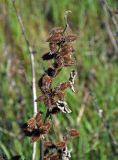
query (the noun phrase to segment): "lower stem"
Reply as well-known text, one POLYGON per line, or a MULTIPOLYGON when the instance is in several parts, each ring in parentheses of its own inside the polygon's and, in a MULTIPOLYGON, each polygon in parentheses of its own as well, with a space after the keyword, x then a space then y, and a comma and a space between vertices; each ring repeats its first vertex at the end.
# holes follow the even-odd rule
POLYGON ((40 160, 43 160, 44 158, 44 142, 42 138, 40 140, 40 160))
POLYGON ((34 142, 33 145, 32 156, 32 160, 35 160, 36 158, 36 142, 34 142))

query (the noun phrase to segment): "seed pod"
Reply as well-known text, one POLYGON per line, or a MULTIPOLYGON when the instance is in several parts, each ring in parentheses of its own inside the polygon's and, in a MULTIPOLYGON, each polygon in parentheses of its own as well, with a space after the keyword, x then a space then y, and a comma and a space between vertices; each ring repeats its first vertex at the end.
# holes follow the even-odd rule
POLYGON ((43 60, 50 60, 54 58, 55 58, 56 54, 57 53, 47 52, 49 53, 45 53, 42 57, 43 60))
POLYGON ((35 129, 36 128, 42 125, 42 119, 41 121, 42 112, 38 112, 35 117, 32 117, 32 118, 28 120, 28 122, 24 124, 22 128, 24 133, 25 133, 26 136, 32 136, 35 129))
POLYGON ((52 93, 47 93, 43 94, 43 95, 38 97, 36 100, 36 102, 41 101, 39 102, 44 102, 45 106, 49 108, 51 108, 52 105, 54 105, 54 100, 51 94, 52 93))
POLYGON ((57 76, 61 70, 61 68, 51 67, 49 68, 45 71, 47 75, 53 78, 57 76))
POLYGON ((22 127, 23 133, 26 135, 24 136, 28 136, 31 137, 32 135, 32 129, 27 127, 27 126, 26 122, 25 125, 24 123, 22 127))
POLYGON ((45 100, 45 95, 41 95, 40 97, 39 95, 35 101, 36 102, 41 101, 39 102, 44 102, 45 100))
POLYGON ((58 100, 59 100, 63 101, 64 99, 64 93, 62 91, 58 90, 57 90, 55 91, 54 92, 54 96, 58 98, 58 100))
POLYGON ((75 92, 73 84, 71 81, 66 82, 62 83, 61 83, 58 87, 57 86, 53 92, 55 93, 52 93, 60 99, 58 100, 63 100, 64 98, 64 93, 63 93, 65 89, 69 88, 74 92, 75 92))
POLYGON ((54 77, 58 74, 61 70, 57 68, 53 68, 51 67, 49 68, 45 71, 48 75, 49 76, 53 78, 54 77))
POLYGON ((44 125, 48 130, 51 126, 49 120, 48 122, 47 120, 44 124, 44 125))
POLYGON ((45 160, 49 160, 50 159, 46 156, 45 155, 43 159, 45 160))
POLYGON ((63 82, 65 83, 60 83, 60 84, 56 89, 55 88, 56 92, 61 91, 63 91, 69 87, 70 87, 70 83, 68 82, 63 82))
POLYGON ((50 156, 50 160, 60 160, 60 156, 57 154, 52 155, 50 156))
POLYGON ((65 41, 67 42, 71 42, 76 40, 77 38, 77 36, 75 35, 67 35, 69 36, 65 36, 65 41))
POLYGON ((40 121, 42 116, 42 112, 37 112, 36 116, 35 117, 36 122, 40 121))
POLYGON ((62 51, 62 49, 59 53, 59 55, 58 53, 56 57, 63 57, 67 55, 72 55, 72 52, 69 50, 62 51))
POLYGON ((57 52, 57 44, 55 43, 49 43, 49 47, 52 54, 53 53, 57 52))
POLYGON ((69 55, 66 55, 62 58, 64 58, 64 65, 65 67, 70 66, 76 63, 75 62, 74 59, 73 61, 71 55, 67 54, 69 55))
POLYGON ((41 133, 39 128, 35 129, 34 129, 32 133, 31 143, 33 143, 37 141, 40 137, 41 133))
POLYGON ((55 44, 56 42, 56 44, 60 42, 63 38, 62 34, 57 33, 52 35, 47 39, 47 42, 54 43, 55 44))
POLYGON ((65 141, 60 141, 56 143, 56 146, 61 149, 65 148, 66 146, 66 145, 65 141))
POLYGON ((32 132, 36 125, 36 121, 34 117, 30 119, 29 118, 28 122, 22 125, 23 133, 24 131, 25 136, 32 136, 32 132))
POLYGON ((51 77, 46 74, 44 74, 40 79, 38 82, 38 85, 41 90, 44 94, 50 92, 51 91, 52 77, 51 77))
POLYGON ((61 48, 63 52, 64 52, 64 51, 69 53, 70 52, 74 52, 74 48, 72 47, 73 46, 67 43, 65 44, 61 47, 61 48))
POLYGON ((55 68, 60 68, 70 66, 74 64, 76 62, 72 60, 71 55, 67 54, 68 55, 57 57, 59 56, 56 57, 54 65, 55 68))
POLYGON ((36 115, 35 120, 36 118, 36 126, 39 128, 43 125, 42 120, 42 112, 38 112, 36 115))
POLYGON ((45 99, 44 103, 46 107, 50 108, 53 104, 53 100, 50 95, 46 95, 45 98, 45 99))
POLYGON ((36 141, 42 136, 48 133, 48 132, 50 128, 50 123, 48 122, 45 123, 40 126, 40 127, 33 129, 32 134, 32 138, 31 142, 34 143, 36 141))
POLYGON ((63 28, 61 27, 54 27, 50 32, 50 34, 61 33, 63 33, 63 28))

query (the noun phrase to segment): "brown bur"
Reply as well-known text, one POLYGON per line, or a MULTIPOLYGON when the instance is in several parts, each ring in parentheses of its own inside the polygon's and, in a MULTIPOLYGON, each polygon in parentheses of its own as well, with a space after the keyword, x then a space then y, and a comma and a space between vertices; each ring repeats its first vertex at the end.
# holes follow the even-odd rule
POLYGON ((42 136, 48 133, 48 132, 50 128, 50 122, 48 121, 47 120, 44 124, 42 121, 42 112, 39 112, 36 114, 37 115, 28 120, 28 122, 24 124, 22 128, 24 133, 26 136, 30 136, 31 137, 31 141, 32 143, 36 141, 42 136))

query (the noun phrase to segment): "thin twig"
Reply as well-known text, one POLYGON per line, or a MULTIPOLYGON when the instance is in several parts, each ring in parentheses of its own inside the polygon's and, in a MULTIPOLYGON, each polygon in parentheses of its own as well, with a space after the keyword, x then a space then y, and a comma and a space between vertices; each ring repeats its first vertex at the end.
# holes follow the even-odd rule
MULTIPOLYGON (((107 12, 108 10, 111 15, 111 11, 109 7, 108 6, 108 5, 105 0, 98 0, 100 3, 103 9, 106 16, 105 22, 106 28, 108 34, 112 44, 114 48, 117 55, 118 57, 118 46, 116 40, 117 39, 115 39, 109 24, 108 19, 108 12, 107 12)), ((117 26, 117 22, 113 20, 115 19, 112 17, 112 20, 115 26, 117 26)))
MULTIPOLYGON (((36 115, 37 111, 37 103, 35 101, 37 96, 36 95, 36 85, 35 70, 34 56, 34 52, 31 46, 30 45, 29 41, 27 37, 24 25, 22 19, 20 15, 17 11, 16 5, 15 4, 15 0, 12 0, 13 5, 16 15, 18 19, 19 24, 24 38, 28 49, 28 51, 30 55, 31 66, 32 74, 32 89, 33 99, 33 103, 34 115, 36 115)), ((33 143, 33 147, 32 160, 35 160, 36 154, 36 143, 37 142, 33 143)))
MULTIPOLYGON (((67 17, 68 19, 68 14, 72 12, 70 10, 66 10, 68 11, 65 11, 64 16, 65 26, 62 34, 64 35, 69 26, 68 21, 67 17)), ((63 41, 62 41, 59 46, 59 47, 56 52, 58 52, 60 50, 61 46, 63 43, 63 41)))
POLYGON ((69 27, 68 18, 68 14, 73 12, 71 10, 67 10, 66 12, 65 10, 64 16, 65 26, 63 31, 63 35, 65 32, 69 27))
POLYGON ((42 139, 40 139, 40 160, 41 160, 45 159, 43 158, 44 156, 44 140, 42 139))

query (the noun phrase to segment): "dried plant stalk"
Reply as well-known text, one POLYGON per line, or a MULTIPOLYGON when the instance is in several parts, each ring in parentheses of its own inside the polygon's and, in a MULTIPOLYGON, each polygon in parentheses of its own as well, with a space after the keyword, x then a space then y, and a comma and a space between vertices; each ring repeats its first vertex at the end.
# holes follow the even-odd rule
MULTIPOLYGON (((32 89, 33 101, 33 105, 34 115, 36 115, 37 111, 37 103, 35 102, 36 96, 37 98, 36 91, 36 84, 35 71, 35 67, 34 56, 34 52, 31 46, 30 45, 29 41, 27 37, 24 25, 22 19, 20 15, 17 11, 16 4, 15 6, 15 2, 16 1, 12 0, 13 5, 16 15, 18 19, 19 24, 24 38, 28 49, 28 51, 30 55, 31 68, 32 72, 32 89)), ((32 156, 32 160, 35 160, 36 154, 36 143, 37 142, 33 143, 33 149, 32 156)))

